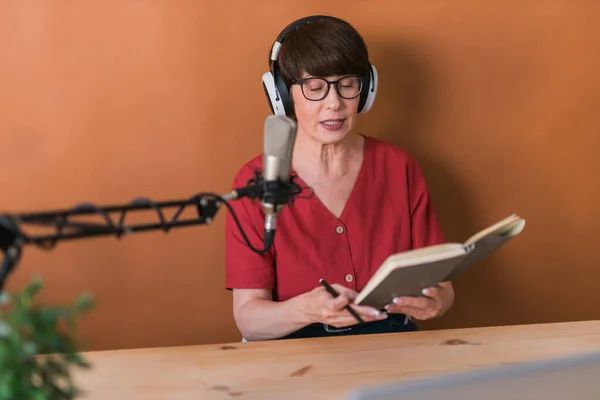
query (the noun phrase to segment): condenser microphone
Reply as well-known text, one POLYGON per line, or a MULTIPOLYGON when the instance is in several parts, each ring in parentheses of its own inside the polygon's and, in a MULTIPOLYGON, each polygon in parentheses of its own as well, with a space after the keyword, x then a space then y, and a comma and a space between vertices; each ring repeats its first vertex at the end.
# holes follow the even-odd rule
POLYGON ((296 136, 297 126, 295 121, 285 116, 271 115, 265 120, 264 129, 264 147, 262 179, 263 177, 261 203, 265 217, 264 239, 266 248, 271 246, 274 238, 278 214, 290 200, 290 188, 292 184, 290 177, 292 154, 296 136))

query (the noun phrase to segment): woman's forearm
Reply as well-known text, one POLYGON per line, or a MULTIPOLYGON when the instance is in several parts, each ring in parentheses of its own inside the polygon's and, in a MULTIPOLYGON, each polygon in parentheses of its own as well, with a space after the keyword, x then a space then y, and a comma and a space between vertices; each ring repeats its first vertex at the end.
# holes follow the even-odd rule
POLYGON ((301 295, 282 302, 276 302, 264 299, 252 299, 245 303, 237 312, 236 321, 238 327, 244 338, 248 341, 266 340, 280 338, 296 331, 311 323, 307 315, 303 310, 302 303, 303 296, 301 295))

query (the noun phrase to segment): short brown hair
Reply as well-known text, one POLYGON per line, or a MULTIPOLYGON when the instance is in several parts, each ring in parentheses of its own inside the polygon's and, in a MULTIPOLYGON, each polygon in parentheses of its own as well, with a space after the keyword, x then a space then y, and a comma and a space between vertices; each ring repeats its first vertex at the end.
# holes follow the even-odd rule
POLYGON ((303 72, 316 76, 324 76, 354 74, 369 77, 370 67, 367 46, 361 35, 348 23, 342 20, 334 19, 318 19, 302 25, 288 35, 283 42, 278 55, 278 62, 281 74, 288 89, 295 80, 300 79, 303 72))

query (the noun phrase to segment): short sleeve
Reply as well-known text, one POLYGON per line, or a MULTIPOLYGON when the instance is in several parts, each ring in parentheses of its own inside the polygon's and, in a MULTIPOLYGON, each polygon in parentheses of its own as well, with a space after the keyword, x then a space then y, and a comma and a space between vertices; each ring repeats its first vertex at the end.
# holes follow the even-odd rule
MULTIPOLYGON (((225 225, 225 251, 226 289, 273 289, 275 284, 274 263, 274 247, 262 254, 254 252, 246 243, 234 219, 231 210, 227 210, 225 225)), ((237 200, 233 200, 229 203, 249 241, 257 249, 264 249, 264 216, 259 201, 245 198, 237 200)), ((245 185, 247 181, 239 177, 245 175, 241 172, 234 182, 234 187, 240 187, 245 185)))
POLYGON ((439 244, 446 241, 442 228, 437 216, 426 182, 419 164, 413 159, 409 159, 407 174, 409 193, 409 200, 411 217, 412 241, 412 247, 417 248, 439 244))

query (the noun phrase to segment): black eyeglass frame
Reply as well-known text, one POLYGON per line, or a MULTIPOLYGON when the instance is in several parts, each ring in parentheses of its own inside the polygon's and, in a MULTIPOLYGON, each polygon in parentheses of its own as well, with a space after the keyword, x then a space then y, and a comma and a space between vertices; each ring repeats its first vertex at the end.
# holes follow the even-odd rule
POLYGON ((362 77, 358 75, 353 74, 340 77, 339 79, 334 81, 330 81, 324 78, 311 76, 311 77, 302 78, 297 80, 293 80, 291 84, 298 84, 304 97, 310 101, 320 101, 326 98, 330 91, 331 85, 335 85, 336 90, 339 96, 344 99, 350 100, 359 97, 361 93, 364 86, 362 77), (317 99, 308 98, 304 92, 304 82, 308 81, 309 80, 318 79, 327 83, 327 88, 324 94, 321 98, 317 99), (345 97, 340 93, 339 83, 344 79, 353 77, 357 78, 360 86, 356 95, 351 97, 345 97))

